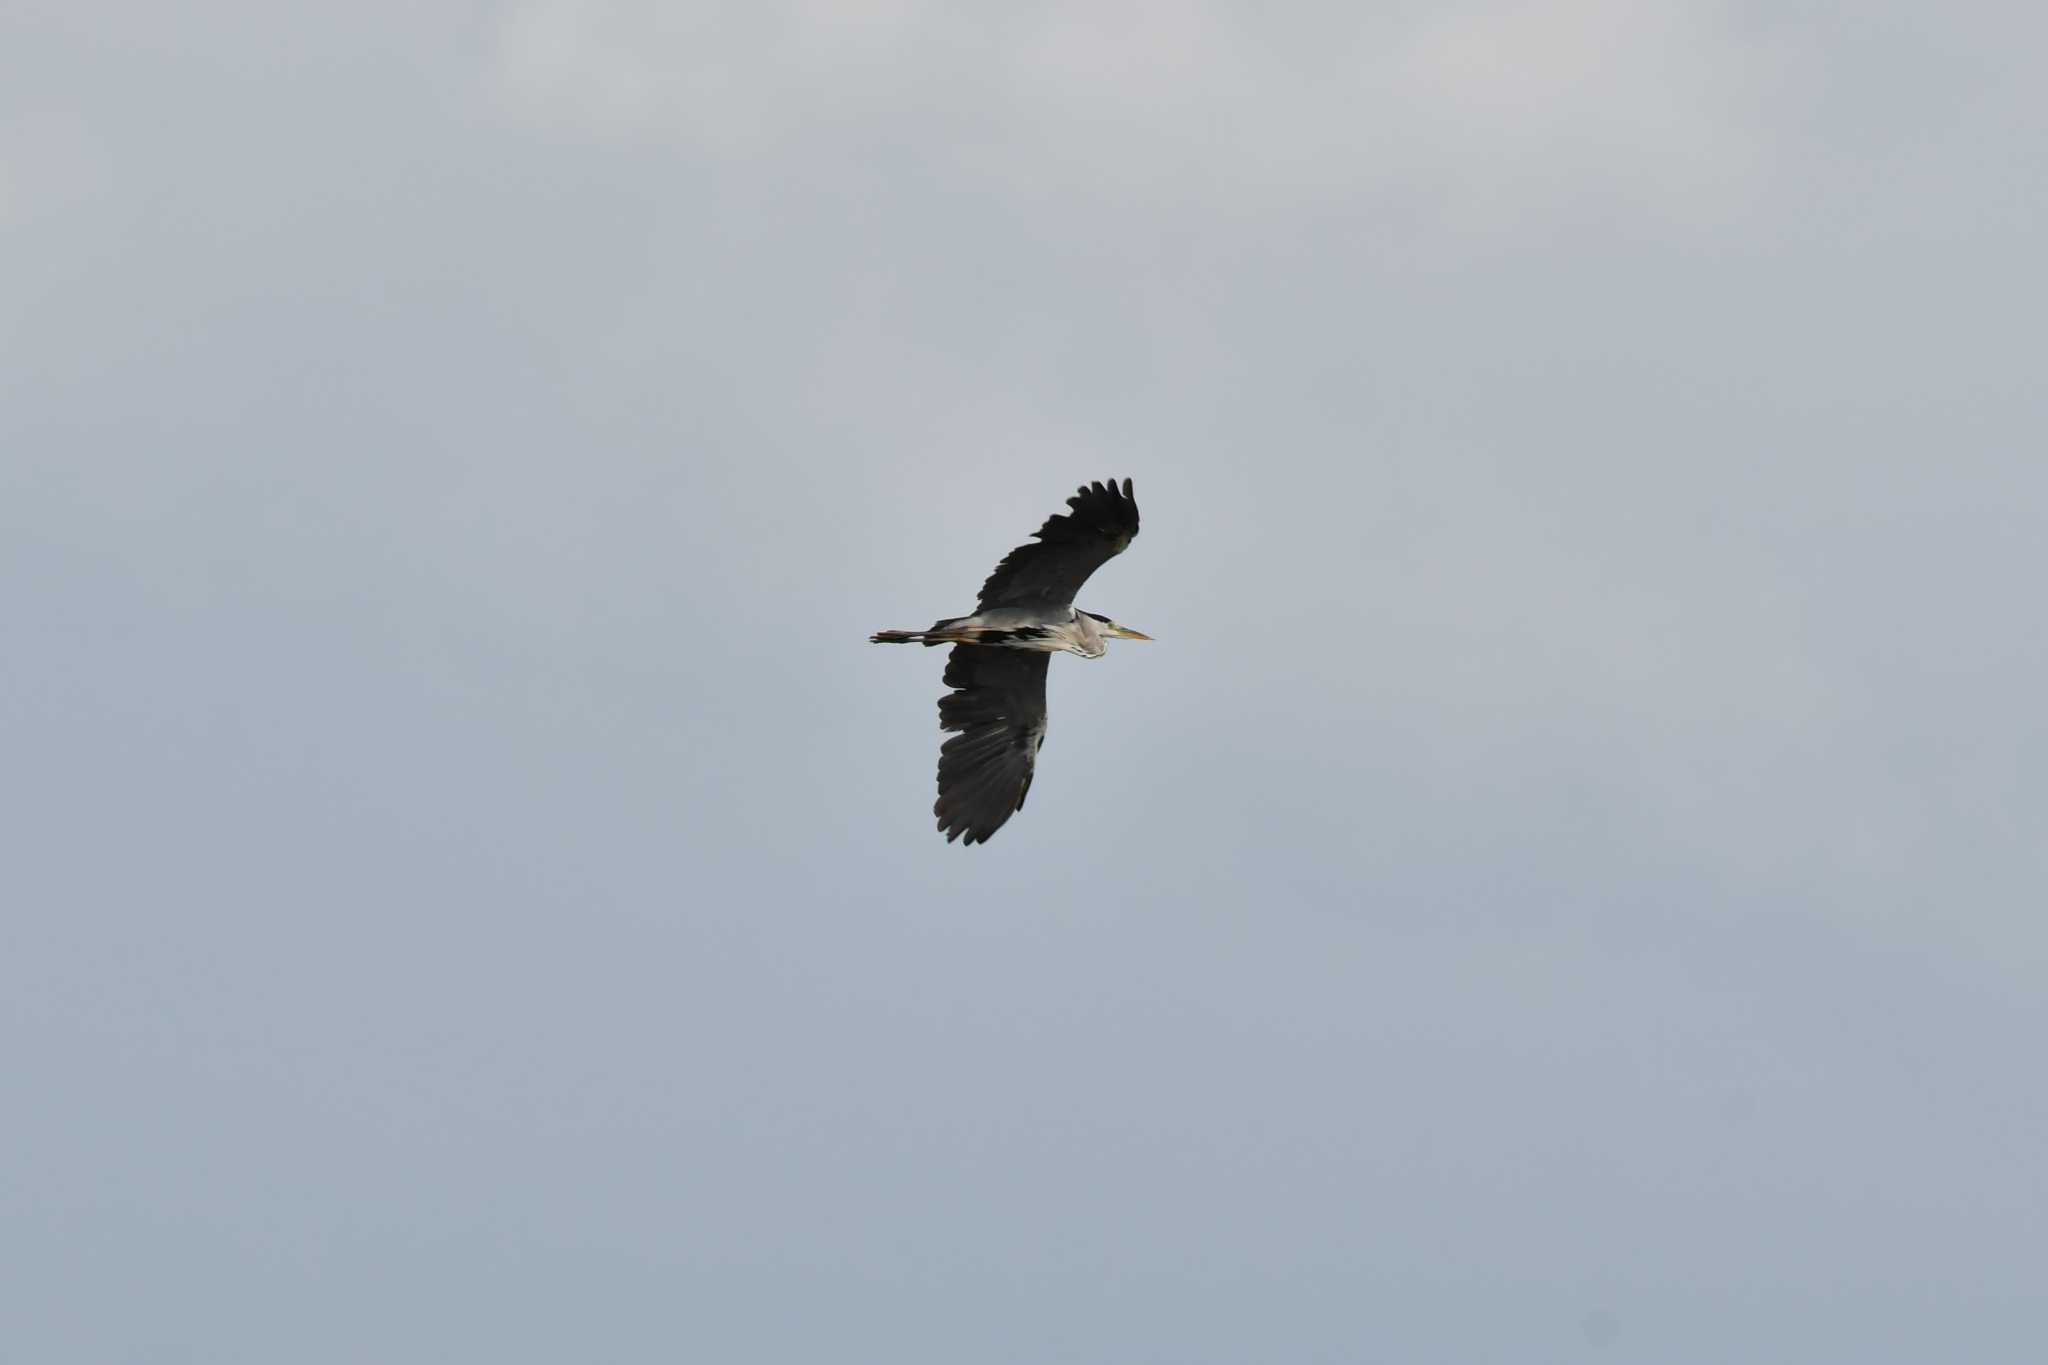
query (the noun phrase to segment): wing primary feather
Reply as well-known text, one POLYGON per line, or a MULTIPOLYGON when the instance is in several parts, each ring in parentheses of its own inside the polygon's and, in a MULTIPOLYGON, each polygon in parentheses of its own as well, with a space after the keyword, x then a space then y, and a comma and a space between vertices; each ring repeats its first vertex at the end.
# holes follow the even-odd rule
POLYGON ((955 689, 940 700, 941 728, 952 733, 942 746, 937 767, 938 796, 933 809, 939 828, 951 842, 964 836, 968 843, 985 842, 1019 809, 1031 782, 1045 719, 1044 688, 1050 654, 971 645, 956 645, 949 659, 944 681, 955 689))
POLYGON ((1067 500, 1068 512, 1050 517, 1034 535, 1034 541, 1011 550, 984 582, 979 599, 980 609, 1006 605, 1067 606, 1096 569, 1127 547, 1139 531, 1139 516, 1130 479, 1084 484, 1067 500))

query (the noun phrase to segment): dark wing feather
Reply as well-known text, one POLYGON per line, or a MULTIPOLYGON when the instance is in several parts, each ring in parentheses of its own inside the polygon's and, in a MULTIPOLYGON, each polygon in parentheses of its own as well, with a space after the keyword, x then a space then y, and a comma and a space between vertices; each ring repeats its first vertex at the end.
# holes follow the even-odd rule
POLYGON ((956 645, 952 650, 943 681, 955 690, 939 701, 941 730, 958 732, 943 743, 938 766, 938 799, 933 810, 949 843, 964 834, 967 845, 986 841, 1022 806, 1032 780, 1036 755, 1045 733, 1045 689, 1050 653, 988 646, 956 645))
POLYGON ((1070 513, 1050 517, 1031 542, 1018 547, 1002 560, 981 588, 977 609, 1017 605, 1069 605, 1092 572, 1125 548, 1139 531, 1139 516, 1128 478, 1119 487, 1115 480, 1083 486, 1068 502, 1070 513))

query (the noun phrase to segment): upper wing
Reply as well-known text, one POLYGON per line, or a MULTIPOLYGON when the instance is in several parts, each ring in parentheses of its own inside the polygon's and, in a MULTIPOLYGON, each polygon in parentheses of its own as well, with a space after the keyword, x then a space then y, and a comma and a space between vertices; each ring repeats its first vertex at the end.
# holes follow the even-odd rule
POLYGON ((986 841, 1022 806, 1032 780, 1036 755, 1045 735, 1045 689, 1050 653, 977 645, 955 645, 943 679, 954 690, 939 701, 941 729, 959 732, 943 743, 938 766, 938 798, 933 811, 949 843, 964 833, 967 845, 986 841))
POLYGON ((1139 516, 1128 477, 1119 488, 1115 481, 1091 483, 1067 500, 1071 513, 1051 516, 1035 535, 1037 542, 1021 545, 1004 558, 980 589, 979 610, 1008 605, 1070 605, 1086 579, 1108 559, 1121 552, 1139 532, 1139 516))

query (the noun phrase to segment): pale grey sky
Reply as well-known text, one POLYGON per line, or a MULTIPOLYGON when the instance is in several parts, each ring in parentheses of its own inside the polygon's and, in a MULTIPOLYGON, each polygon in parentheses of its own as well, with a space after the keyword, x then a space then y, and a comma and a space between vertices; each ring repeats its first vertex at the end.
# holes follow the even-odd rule
POLYGON ((184 6, 15 4, 0 19, 0 809, 1 1358, 40 1362, 813 1361, 2035 1361, 2048 1341, 2048 926, 2043 394, 2048 21, 2014 5, 1756 5, 1667 0, 1272 7, 1197 3, 417 3, 296 8, 205 0, 184 6), (946 847, 929 818, 941 655, 866 646, 867 632, 964 610, 984 573, 1085 478, 1132 476, 1146 530, 1082 599, 1161 639, 1053 666, 1050 733, 1030 807, 985 848, 946 847))

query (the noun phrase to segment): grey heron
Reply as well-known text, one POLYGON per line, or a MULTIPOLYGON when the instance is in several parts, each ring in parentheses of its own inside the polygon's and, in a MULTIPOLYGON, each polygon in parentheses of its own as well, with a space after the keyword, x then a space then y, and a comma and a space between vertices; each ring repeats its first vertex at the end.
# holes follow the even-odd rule
POLYGON ((883 630, 870 637, 872 643, 952 644, 943 681, 954 690, 939 700, 940 729, 955 733, 942 744, 937 775, 936 822, 949 843, 963 836, 967 845, 987 841, 1024 804, 1046 728, 1046 680, 1051 654, 1064 652, 1090 659, 1103 657, 1108 639, 1152 639, 1103 615, 1074 607, 1075 595, 1095 570, 1127 547, 1140 527, 1129 478, 1088 484, 1066 501, 1070 512, 1051 516, 1030 541, 1011 551, 982 584, 975 614, 939 620, 924 631, 883 630))

